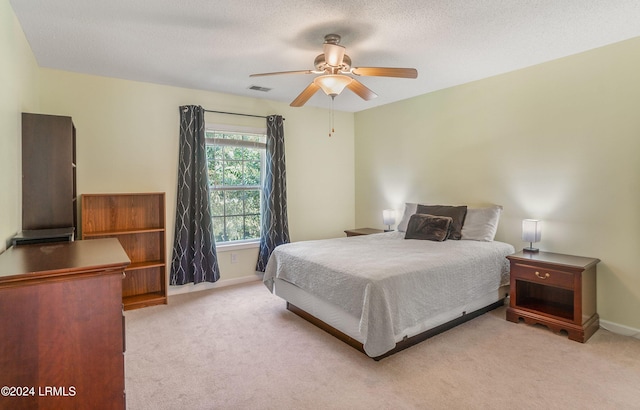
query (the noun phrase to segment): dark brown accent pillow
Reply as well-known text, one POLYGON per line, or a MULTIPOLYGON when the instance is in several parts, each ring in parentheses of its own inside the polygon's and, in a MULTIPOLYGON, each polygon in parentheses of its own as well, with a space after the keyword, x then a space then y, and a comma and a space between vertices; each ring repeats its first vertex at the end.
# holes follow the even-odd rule
POLYGON ((438 216, 447 216, 453 219, 450 230, 449 235, 446 239, 452 239, 457 240, 461 239, 461 233, 467 211, 467 206, 457 206, 435 205, 419 205, 417 207, 416 213, 426 214, 438 216))
POLYGON ((417 213, 410 217, 405 234, 405 239, 416 239, 438 241, 443 241, 447 239, 452 221, 452 217, 442 216, 437 216, 417 213))

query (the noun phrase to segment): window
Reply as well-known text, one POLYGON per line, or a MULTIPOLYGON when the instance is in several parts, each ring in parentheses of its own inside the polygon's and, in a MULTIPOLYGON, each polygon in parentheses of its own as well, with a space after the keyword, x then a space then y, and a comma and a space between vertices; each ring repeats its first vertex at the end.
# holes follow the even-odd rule
POLYGON ((225 130, 220 126, 208 126, 206 132, 206 145, 214 235, 216 243, 244 241, 255 241, 260 239, 260 232, 261 202, 262 190, 261 185, 265 160, 266 140, 266 130, 229 129, 225 130))

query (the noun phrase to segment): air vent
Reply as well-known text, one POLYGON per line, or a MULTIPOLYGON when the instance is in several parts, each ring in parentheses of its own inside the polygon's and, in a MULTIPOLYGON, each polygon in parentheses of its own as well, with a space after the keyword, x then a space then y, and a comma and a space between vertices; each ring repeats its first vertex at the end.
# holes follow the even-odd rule
POLYGON ((272 89, 270 88, 264 87, 253 85, 248 88, 251 90, 253 90, 263 92, 268 92, 272 89))

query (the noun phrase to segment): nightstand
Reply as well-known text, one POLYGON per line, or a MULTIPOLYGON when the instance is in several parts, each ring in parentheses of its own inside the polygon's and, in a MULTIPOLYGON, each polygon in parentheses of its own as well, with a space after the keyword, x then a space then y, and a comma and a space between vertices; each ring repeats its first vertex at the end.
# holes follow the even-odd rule
POLYGON ((596 264, 601 261, 596 258, 583 257, 544 252, 531 253, 520 252, 506 257, 510 260, 510 302, 506 314, 506 319, 517 323, 522 318, 526 324, 543 324, 556 333, 563 330, 567 332, 569 339, 583 343, 599 329, 599 318, 596 308, 596 264))
POLYGON ((367 228, 358 228, 360 229, 356 229, 346 230, 344 231, 347 236, 347 237, 365 235, 373 234, 382 233, 385 231, 381 229, 367 228))

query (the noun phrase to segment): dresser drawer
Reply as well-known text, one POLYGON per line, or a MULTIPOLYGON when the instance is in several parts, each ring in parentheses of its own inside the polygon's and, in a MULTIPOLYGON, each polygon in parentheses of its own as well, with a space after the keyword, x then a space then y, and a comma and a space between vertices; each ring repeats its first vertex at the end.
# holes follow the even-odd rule
POLYGON ((516 263, 511 265, 511 278, 515 280, 525 280, 530 282, 570 289, 574 289, 574 274, 557 270, 521 264, 516 263))

